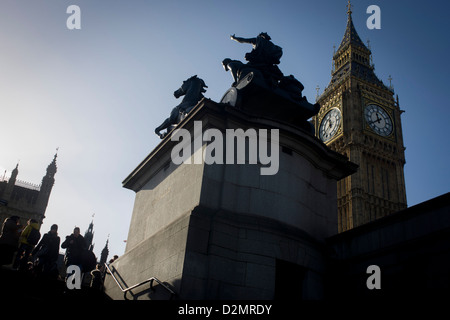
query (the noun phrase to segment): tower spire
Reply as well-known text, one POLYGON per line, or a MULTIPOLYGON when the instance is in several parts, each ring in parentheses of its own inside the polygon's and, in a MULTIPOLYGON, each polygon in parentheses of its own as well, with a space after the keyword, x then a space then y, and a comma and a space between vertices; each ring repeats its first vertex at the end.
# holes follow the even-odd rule
POLYGON ((47 172, 46 176, 50 177, 54 177, 55 174, 57 170, 57 166, 56 163, 58 148, 57 150, 52 161, 47 168, 47 172))
POLYGON ((109 233, 108 236, 105 246, 101 252, 100 260, 100 264, 102 264, 106 263, 108 255, 109 255, 108 242, 109 244, 109 233))
POLYGON ((49 199, 51 191, 53 187, 55 181, 54 177, 57 171, 56 159, 57 157, 57 152, 56 152, 52 161, 48 166, 46 171, 46 175, 42 179, 40 191, 38 196, 37 205, 42 215, 43 215, 47 206, 49 199))
POLYGON ((20 160, 17 162, 17 163, 15 168, 13 169, 11 177, 13 177, 14 181, 15 180, 18 174, 18 168, 20 160))
POLYGON ((355 45, 366 50, 369 50, 362 41, 357 33, 352 20, 352 12, 351 8, 352 6, 350 2, 348 0, 347 11, 348 16, 346 29, 344 35, 344 36, 340 44, 336 53, 337 54, 338 54, 343 50, 350 44, 355 45))
POLYGON ((330 84, 336 84, 347 76, 352 75, 360 78, 364 78, 368 81, 382 86, 382 83, 373 72, 374 67, 372 59, 372 53, 370 49, 370 41, 367 45, 363 43, 356 30, 352 20, 352 6, 350 1, 348 1, 347 8, 347 14, 348 16, 346 28, 341 43, 335 51, 333 55, 332 79, 330 84))
POLYGON ((93 230, 93 220, 92 220, 88 227, 88 229, 85 233, 84 237, 87 245, 88 245, 88 249, 89 251, 93 251, 94 245, 92 242, 93 242, 94 233, 93 230))
POLYGON ((347 12, 348 16, 348 19, 351 19, 351 15, 352 13, 351 8, 352 6, 350 0, 348 0, 347 8, 348 8, 347 12))
POLYGON ((388 88, 392 91, 394 91, 394 86, 393 88, 392 81, 393 79, 390 74, 387 80, 389 81, 389 86, 388 88))

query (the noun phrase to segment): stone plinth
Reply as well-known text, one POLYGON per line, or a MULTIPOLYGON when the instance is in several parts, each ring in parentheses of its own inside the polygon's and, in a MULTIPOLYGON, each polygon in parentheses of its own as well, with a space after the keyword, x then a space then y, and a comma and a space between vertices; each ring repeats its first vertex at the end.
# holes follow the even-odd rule
MULTIPOLYGON (((170 285, 180 299, 264 299, 283 298, 289 291, 304 299, 320 299, 323 295, 323 276, 325 268, 324 239, 337 233, 336 181, 354 172, 357 168, 344 157, 330 150, 316 138, 297 127, 262 117, 257 118, 231 107, 205 99, 178 125, 192 133, 192 160, 197 159, 207 149, 207 143, 194 141, 195 121, 201 121, 203 132, 213 127, 224 133, 230 129, 279 130, 279 141, 270 141, 279 151, 277 174, 261 176, 262 160, 255 164, 249 163, 249 140, 246 151, 246 161, 242 164, 185 164, 176 165, 171 158, 171 152, 179 143, 166 137, 124 181, 124 187, 137 192, 127 242, 126 252, 113 265, 121 282, 130 286, 154 276, 170 285), (286 286, 286 279, 293 281, 286 286), (288 270, 294 273, 290 279, 288 270)), ((126 298, 147 299, 166 299, 169 295, 159 286, 155 286, 156 290, 150 291, 147 285, 133 290, 126 298)), ((121 300, 123 295, 111 278, 107 276, 105 285, 108 295, 121 300)))

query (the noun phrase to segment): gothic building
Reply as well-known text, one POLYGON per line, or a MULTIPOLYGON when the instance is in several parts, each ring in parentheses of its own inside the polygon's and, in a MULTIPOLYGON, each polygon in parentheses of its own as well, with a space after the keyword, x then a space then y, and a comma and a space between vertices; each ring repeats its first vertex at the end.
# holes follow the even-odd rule
POLYGON ((7 218, 14 215, 19 216, 22 224, 26 224, 26 221, 30 219, 36 219, 41 225, 45 217, 45 213, 53 186, 55 181, 54 177, 57 171, 56 161, 57 155, 56 153, 52 162, 48 165, 46 174, 45 174, 40 185, 33 184, 19 180, 17 178, 19 172, 18 165, 14 168, 8 180, 4 176, 0 181, 0 222, 2 223, 7 218))
POLYGON ((350 161, 359 165, 359 171, 337 182, 338 214, 338 227, 340 232, 350 229, 403 209, 407 207, 404 174, 403 170, 405 159, 401 121, 401 112, 398 96, 395 100, 392 86, 387 86, 375 75, 371 49, 361 41, 353 23, 349 4, 347 25, 343 39, 333 56, 333 67, 331 81, 317 100, 321 107, 320 112, 313 118, 316 134, 328 147, 348 157, 350 161))

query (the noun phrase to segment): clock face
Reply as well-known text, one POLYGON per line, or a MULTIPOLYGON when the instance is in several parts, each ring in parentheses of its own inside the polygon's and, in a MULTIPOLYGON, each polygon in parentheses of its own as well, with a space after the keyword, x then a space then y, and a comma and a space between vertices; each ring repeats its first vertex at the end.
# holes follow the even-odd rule
POLYGON ((369 126, 373 130, 378 134, 382 136, 388 136, 392 133, 393 129, 393 124, 391 118, 385 110, 379 106, 372 104, 368 104, 365 109, 365 118, 369 126))
POLYGON ((319 132, 319 136, 321 140, 325 142, 331 139, 337 132, 340 126, 341 120, 342 118, 340 110, 337 108, 333 108, 325 115, 320 125, 319 132))

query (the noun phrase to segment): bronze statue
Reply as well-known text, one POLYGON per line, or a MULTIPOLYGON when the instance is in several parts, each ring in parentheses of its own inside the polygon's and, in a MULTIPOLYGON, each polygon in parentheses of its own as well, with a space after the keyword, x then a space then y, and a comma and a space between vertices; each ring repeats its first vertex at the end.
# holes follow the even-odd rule
POLYGON ((172 109, 170 116, 159 126, 155 129, 155 133, 162 139, 170 132, 173 127, 181 121, 197 104, 204 96, 203 93, 205 94, 207 86, 203 80, 195 75, 184 81, 181 87, 173 93, 176 99, 184 95, 184 97, 182 101, 179 105, 172 109), (160 131, 164 129, 168 129, 165 133, 161 134, 160 131))
MULTIPOLYGON (((261 33, 255 38, 246 38, 236 37, 233 33, 230 38, 240 43, 245 43, 252 44, 253 48, 251 52, 246 53, 245 58, 248 62, 244 68, 254 68, 260 71, 267 81, 273 85, 274 85, 283 78, 283 74, 276 65, 280 63, 280 59, 282 55, 282 48, 272 43, 271 38, 267 33, 261 33)), ((230 69, 237 83, 236 73, 242 73, 239 75, 243 76, 242 69, 244 65, 240 61, 232 60, 232 64, 228 66, 224 63, 224 67, 230 69)))
POLYGON ((274 44, 270 41, 271 37, 266 33, 261 33, 255 38, 247 38, 235 37, 234 34, 230 36, 231 39, 236 41, 240 43, 245 43, 252 44, 253 50, 245 55, 245 59, 250 63, 254 65, 262 64, 267 65, 279 64, 282 53, 282 48, 274 44))
POLYGON ((277 66, 283 53, 282 48, 272 43, 271 38, 267 33, 260 33, 256 38, 246 38, 236 37, 234 34, 230 36, 231 39, 240 43, 247 43, 253 45, 253 50, 245 55, 246 63, 240 61, 227 58, 222 61, 224 69, 231 72, 234 81, 231 88, 224 95, 221 102, 249 111, 255 114, 267 116, 277 117, 284 121, 292 122, 310 132, 314 130, 307 120, 318 112, 320 106, 317 104, 312 104, 307 101, 306 97, 302 96, 303 86, 293 75, 285 76, 283 74, 277 66))

